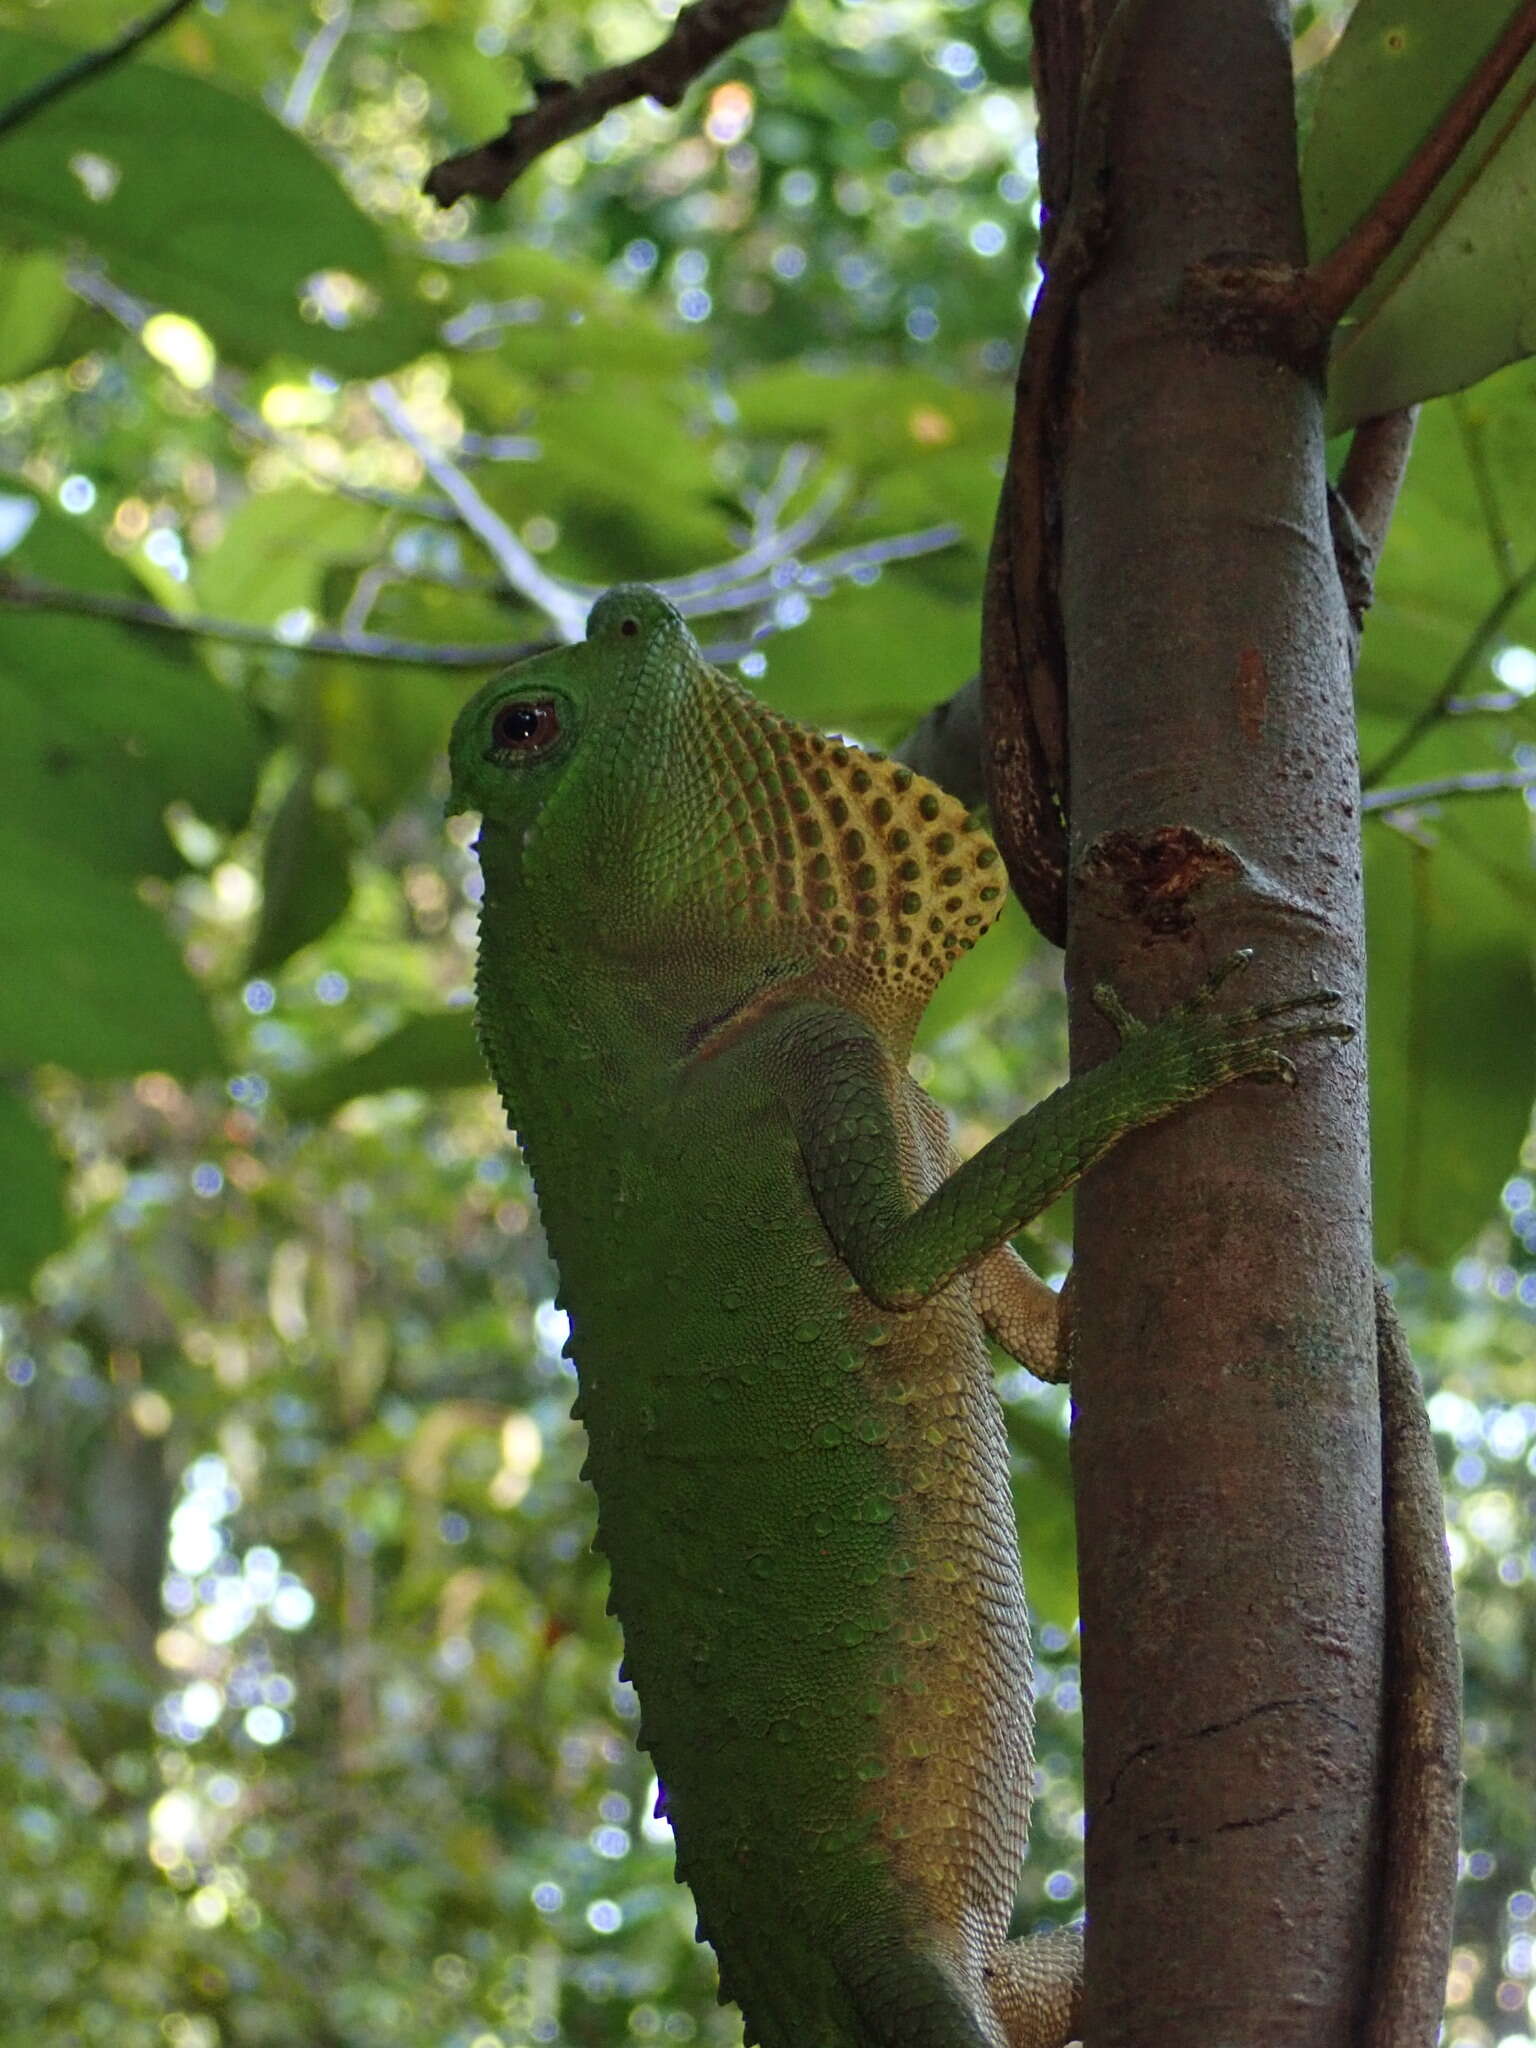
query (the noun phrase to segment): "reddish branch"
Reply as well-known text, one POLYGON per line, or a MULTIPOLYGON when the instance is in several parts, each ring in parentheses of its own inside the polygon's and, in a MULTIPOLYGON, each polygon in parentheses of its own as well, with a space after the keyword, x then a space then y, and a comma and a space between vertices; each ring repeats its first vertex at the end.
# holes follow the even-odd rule
POLYGON ((1332 252, 1305 272, 1304 289, 1313 312, 1326 326, 1334 326, 1375 277, 1439 186, 1536 42, 1536 0, 1522 1, 1453 101, 1403 169, 1332 252))
POLYGON ((991 817, 1015 892, 1041 933, 1058 945, 1065 938, 1068 775, 1066 736, 1066 680, 1057 591, 1056 474, 1076 303, 1107 233, 1109 128, 1125 58, 1143 9, 1143 0, 1120 0, 1078 86, 1067 70, 1080 51, 1080 22, 1062 18, 1041 42, 1042 79, 1059 98, 1041 139, 1057 152, 1071 142, 1070 175, 1057 155, 1042 159, 1043 188, 1062 194, 1066 203, 1043 237, 1047 272, 1029 324, 1019 365, 1010 449, 990 555, 983 611, 982 687, 987 735, 984 762, 991 817), (1060 109, 1070 93, 1070 119, 1060 109))
POLYGON ((788 0, 698 0, 682 9, 667 40, 640 57, 599 71, 577 85, 558 81, 538 89, 535 106, 513 117, 500 137, 441 162, 430 172, 423 189, 445 208, 467 194, 496 200, 543 152, 591 128, 616 107, 647 95, 667 107, 677 106, 704 70, 748 35, 776 24, 788 0))
POLYGON ((1384 544, 1411 451, 1419 408, 1410 407, 1363 421, 1354 434, 1338 482, 1338 491, 1357 525, 1365 550, 1367 571, 1372 570, 1384 544))

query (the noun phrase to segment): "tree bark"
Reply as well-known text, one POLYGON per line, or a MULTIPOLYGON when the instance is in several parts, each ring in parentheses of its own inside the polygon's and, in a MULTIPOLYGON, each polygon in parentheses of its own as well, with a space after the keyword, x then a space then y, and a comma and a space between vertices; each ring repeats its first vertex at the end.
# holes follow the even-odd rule
MULTIPOLYGON (((1303 1048, 1294 1091, 1244 1084, 1120 1146, 1085 1182, 1078 1201, 1074 1379, 1087 1729, 1088 2037, 1095 2048, 1191 2041, 1341 2048, 1360 2022, 1371 1940, 1382 1714, 1383 1567, 1363 1046, 1303 1048)), ((1235 947, 1256 948, 1254 970, 1217 999, 1236 1004, 1324 985, 1343 991, 1351 1020, 1363 1015, 1363 932, 1348 618, 1329 538, 1320 386, 1313 368, 1279 359, 1260 334, 1215 336, 1180 290, 1189 266, 1210 259, 1286 267, 1303 261, 1286 10, 1280 0, 1160 0, 1137 35, 1118 93, 1107 165, 1109 234, 1077 306, 1063 478, 1061 604, 1070 683, 1073 1047, 1084 1064, 1109 1050, 1088 992, 1102 978, 1148 1017, 1188 993, 1235 947)), ((1102 33, 1110 0, 1091 0, 1102 33)))

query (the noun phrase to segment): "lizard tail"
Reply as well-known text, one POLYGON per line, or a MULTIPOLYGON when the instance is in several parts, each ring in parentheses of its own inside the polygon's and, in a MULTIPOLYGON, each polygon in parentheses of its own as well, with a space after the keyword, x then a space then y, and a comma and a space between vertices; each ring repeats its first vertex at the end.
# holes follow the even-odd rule
POLYGON ((1434 2048, 1443 2013, 1457 1866, 1460 1800, 1460 1668, 1440 1481, 1419 1381, 1390 1298, 1376 1279, 1377 1362, 1382 1408, 1387 1585, 1388 1793, 1378 1942, 1361 2048, 1434 2048))
POLYGON ((1081 1930, 1069 1927, 1008 1942, 987 1968, 987 1985, 1010 2048, 1055 2048, 1080 2037, 1083 1972, 1083 1938, 1081 1930))

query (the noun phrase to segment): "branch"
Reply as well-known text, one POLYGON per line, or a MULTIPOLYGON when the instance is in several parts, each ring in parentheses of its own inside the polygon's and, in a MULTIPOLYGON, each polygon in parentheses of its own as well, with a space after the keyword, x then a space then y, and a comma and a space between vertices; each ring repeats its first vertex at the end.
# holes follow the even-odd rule
MULTIPOLYGON (((984 765, 993 824, 1015 893, 1042 934, 1058 945, 1065 941, 1068 780, 1066 735, 1066 666, 1059 607, 1059 447, 1078 297, 1098 259, 1109 225, 1109 146, 1119 87, 1147 0, 1117 0, 1097 46, 1087 57, 1082 85, 1059 76, 1052 89, 1073 91, 1077 101, 1067 202, 1049 239, 1049 266, 1029 320, 1018 370, 1009 452, 989 557, 983 599, 981 685, 986 738, 984 765)), ((1065 185, 1058 161, 1042 174, 1058 194, 1065 185)), ((1053 114, 1046 134, 1066 136, 1069 126, 1053 114)))
POLYGON ((1531 712, 1536 706, 1530 692, 1510 689, 1452 697, 1445 706, 1446 717, 1505 715, 1518 711, 1531 712))
MULTIPOLYGON (((832 485, 798 521, 777 532, 759 533, 739 556, 724 564, 676 578, 657 580, 653 587, 691 618, 741 610, 786 596, 798 588, 803 594, 895 561, 937 551, 961 539, 961 530, 952 523, 855 545, 811 563, 799 564, 793 557, 829 521, 841 497, 841 485, 832 485)), ((549 575, 454 462, 421 434, 394 390, 381 380, 368 388, 375 405, 392 429, 413 449, 468 528, 487 548, 510 589, 546 615, 559 638, 570 644, 583 636, 587 613, 602 588, 569 583, 549 575)))
POLYGON ((951 523, 916 532, 855 544, 812 562, 794 565, 793 575, 772 574, 747 583, 720 586, 718 593, 702 599, 677 598, 678 584, 687 585, 690 579, 661 580, 652 587, 674 601, 685 616, 698 617, 742 610, 799 593, 809 598, 825 595, 829 585, 846 578, 855 580, 891 561, 909 559, 949 547, 963 537, 961 529, 951 523))
POLYGON ((1353 517, 1367 552, 1366 569, 1373 571, 1385 541, 1411 451, 1418 414, 1416 406, 1367 419, 1355 431, 1337 484, 1338 493, 1353 517))
POLYGON ((1329 493, 1330 529, 1336 561, 1350 619, 1352 669, 1357 659, 1365 614, 1373 601, 1375 571, 1396 504, 1411 449, 1418 411, 1414 406, 1367 419, 1356 429, 1336 488, 1329 493))
POLYGON ((894 758, 932 780, 973 810, 986 802, 982 773, 983 730, 981 678, 975 675, 948 698, 934 705, 905 738, 891 748, 894 758))
POLYGON ((316 95, 331 61, 350 28, 352 20, 352 0, 340 0, 334 11, 321 25, 306 47, 302 59, 281 109, 281 119, 291 127, 298 129, 307 121, 316 95))
POLYGON ((433 668, 493 670, 549 647, 548 640, 474 644, 417 642, 361 631, 318 629, 301 639, 290 639, 247 623, 170 612, 150 601, 72 589, 23 575, 0 571, 0 606, 100 618, 174 635, 203 638, 294 654, 433 668))
POLYGON ((1478 622, 1435 695, 1377 760, 1362 775, 1362 788, 1369 790, 1381 780, 1441 718, 1450 715, 1452 704, 1461 694, 1462 687, 1490 641, 1509 617, 1536 588, 1536 563, 1508 584, 1478 622))
MULTIPOLYGON (((1536 45, 1536 0, 1523 0, 1433 129, 1425 137, 1404 168, 1332 252, 1303 273, 1302 286, 1311 310, 1328 327, 1334 326, 1377 275, 1452 167, 1532 47, 1536 45)), ((1528 93, 1514 119, 1518 119, 1530 97, 1528 93)))
POLYGON ((83 53, 54 72, 30 86, 0 110, 0 137, 10 132, 48 106, 124 60, 193 4, 193 0, 163 0, 163 4, 124 31, 115 41, 96 50, 83 53))
POLYGON ((1362 798, 1362 813, 1388 811, 1454 796, 1536 788, 1536 769, 1501 771, 1475 771, 1367 793, 1362 798))
POLYGON ((390 384, 379 379, 368 387, 372 402, 387 424, 416 455, 452 505, 460 520, 485 546, 510 587, 546 615, 561 641, 568 643, 581 639, 590 600, 545 572, 536 558, 451 459, 422 434, 390 384))
POLYGON ((500 137, 435 165, 424 183, 425 193, 445 209, 466 194, 497 200, 543 152, 591 128, 616 107, 645 95, 674 108, 704 70, 748 35, 776 24, 788 0, 696 0, 681 10, 667 39, 643 56, 594 73, 579 85, 558 82, 536 87, 536 105, 511 119, 500 137))

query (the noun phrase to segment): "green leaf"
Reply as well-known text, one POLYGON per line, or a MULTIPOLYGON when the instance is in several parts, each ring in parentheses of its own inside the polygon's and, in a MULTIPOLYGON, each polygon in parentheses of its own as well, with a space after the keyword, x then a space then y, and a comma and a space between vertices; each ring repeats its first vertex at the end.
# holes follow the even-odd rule
POLYGON ((0 1294, 17 1294, 25 1288, 38 1265, 68 1242, 69 1225, 64 1203, 64 1167, 49 1135, 14 1089, 0 1085, 0 1184, 6 1191, 0 1206, 0 1294))
POLYGON ((763 641, 766 674, 751 686, 789 716, 846 732, 864 743, 882 746, 904 734, 934 703, 951 695, 977 666, 980 566, 973 563, 974 583, 961 599, 937 592, 912 563, 885 570, 872 585, 843 585, 816 603, 806 623, 763 641))
POLYGON ((575 372, 599 370, 651 377, 676 375, 706 356, 706 343, 700 332, 665 325, 647 304, 615 287, 600 269, 524 242, 510 240, 477 263, 451 272, 457 295, 466 302, 466 312, 444 324, 464 354, 454 365, 455 386, 474 395, 484 425, 505 432, 510 414, 506 395, 525 378, 567 382, 575 372), (488 307, 501 317, 485 320, 488 307))
POLYGON ((382 664, 353 664, 334 660, 318 665, 310 688, 309 723, 316 751, 331 766, 343 770, 352 793, 373 820, 381 822, 423 786, 446 747, 454 720, 465 699, 469 678, 462 671, 443 674, 382 664))
POLYGON ((487 1086, 488 1076, 475 1034, 472 1010, 466 1008, 416 1015, 366 1049, 283 1085, 282 1105, 295 1117, 319 1119, 355 1097, 402 1088, 428 1090, 487 1086))
POLYGON ((262 856, 262 901, 246 970, 251 975, 268 973, 325 932, 345 913, 351 898, 352 835, 341 810, 318 801, 316 768, 307 762, 299 767, 278 805, 267 831, 262 856))
POLYGON ((995 1001, 1016 978, 1029 955, 1042 943, 1020 906, 1010 896, 997 922, 971 951, 963 956, 941 981, 923 1016, 915 1040, 918 1050, 931 1050, 937 1041, 976 1010, 995 1001))
POLYGON ((89 1078, 133 1075, 151 1068, 194 1077, 219 1068, 220 1049, 205 1003, 159 917, 124 883, 95 873, 82 862, 39 843, 7 821, 0 823, 0 929, 5 935, 5 972, 0 977, 0 1068, 22 1068, 53 1061, 89 1078))
MULTIPOLYGON (((1333 429, 1471 384, 1500 366, 1536 350, 1536 272, 1529 263, 1531 206, 1536 193, 1536 109, 1519 110, 1536 79, 1535 55, 1522 66, 1392 256, 1362 295, 1335 343, 1329 371, 1329 417, 1333 429)), ((1360 0, 1322 78, 1302 171, 1309 244, 1314 259, 1333 249, 1407 163, 1510 18, 1510 0, 1360 0)))
POLYGON ((1035 1405, 1009 1400, 1003 1408, 1012 1454, 1011 1482, 1030 1608, 1043 1621, 1070 1631, 1078 1616, 1074 1501, 1068 1440, 1062 1428, 1035 1405))
POLYGON ((1536 1090, 1536 1002, 1530 956, 1536 886, 1530 873, 1530 818, 1518 794, 1465 799, 1409 833, 1374 819, 1368 824, 1366 869, 1370 982, 1368 1014, 1377 1253, 1384 1262, 1406 1254, 1436 1265, 1457 1254, 1495 1211, 1499 1186, 1516 1165, 1536 1090))
POLYGON ((733 532, 715 469, 711 439, 681 408, 659 398, 653 386, 614 376, 591 390, 549 392, 525 426, 541 443, 541 460, 490 467, 476 479, 488 500, 516 526, 532 514, 556 520, 562 540, 552 560, 561 572, 593 582, 662 577, 689 571, 734 553, 733 532))
MULTIPOLYGON (((114 66, 44 108, 0 142, 0 202, 9 235, 47 249, 80 242, 107 261, 119 286, 198 321, 227 356, 249 364, 283 351, 348 375, 368 375, 393 367, 425 347, 432 333, 425 311, 396 290, 392 260, 382 232, 354 203, 326 165, 267 110, 190 74, 138 61, 114 66), (325 272, 338 276, 336 326, 303 311, 311 279, 325 272)), ((10 96, 68 63, 77 51, 31 34, 0 31, 0 72, 10 96)))
POLYGON ((300 483, 277 491, 251 494, 230 516, 217 547, 199 561, 193 578, 199 605, 211 615, 268 627, 288 612, 307 607, 319 612, 320 585, 328 567, 345 563, 361 566, 381 555, 384 514, 375 507, 300 483))
POLYGON ((874 369, 830 373, 794 365, 777 367, 740 378, 733 387, 744 433, 817 442, 835 459, 866 475, 911 464, 916 456, 965 446, 990 456, 1005 445, 1010 414, 1009 397, 998 388, 967 388, 922 371, 874 369))
MULTIPOLYGON (((111 620, 8 609, 0 642, 0 713, 7 737, 0 754, 0 814, 11 828, 23 830, 109 874, 174 873, 181 864, 163 828, 164 808, 178 799, 212 823, 232 830, 245 820, 252 800, 258 747, 242 701, 215 683, 190 647, 170 637, 111 620)), ((81 591, 144 598, 143 587, 79 525, 18 486, 0 495, 0 534, 22 535, 7 552, 0 537, 0 568, 81 591)))
POLYGON ((57 255, 43 250, 21 255, 0 250, 0 384, 20 379, 56 360, 55 350, 75 309, 75 301, 65 285, 63 266, 57 255))
POLYGON ((1463 699, 1498 687, 1489 662, 1508 642, 1536 644, 1536 591, 1509 608, 1494 636, 1482 639, 1483 623, 1526 568, 1536 534, 1536 365, 1510 366, 1470 392, 1426 408, 1420 420, 1408 476, 1376 578, 1376 600, 1367 620, 1356 686, 1362 767, 1377 786, 1481 769, 1508 770, 1516 740, 1531 733, 1532 706, 1492 715, 1427 716, 1448 686, 1463 699), (1382 767, 1410 728, 1421 723, 1424 729, 1404 756, 1382 767))

